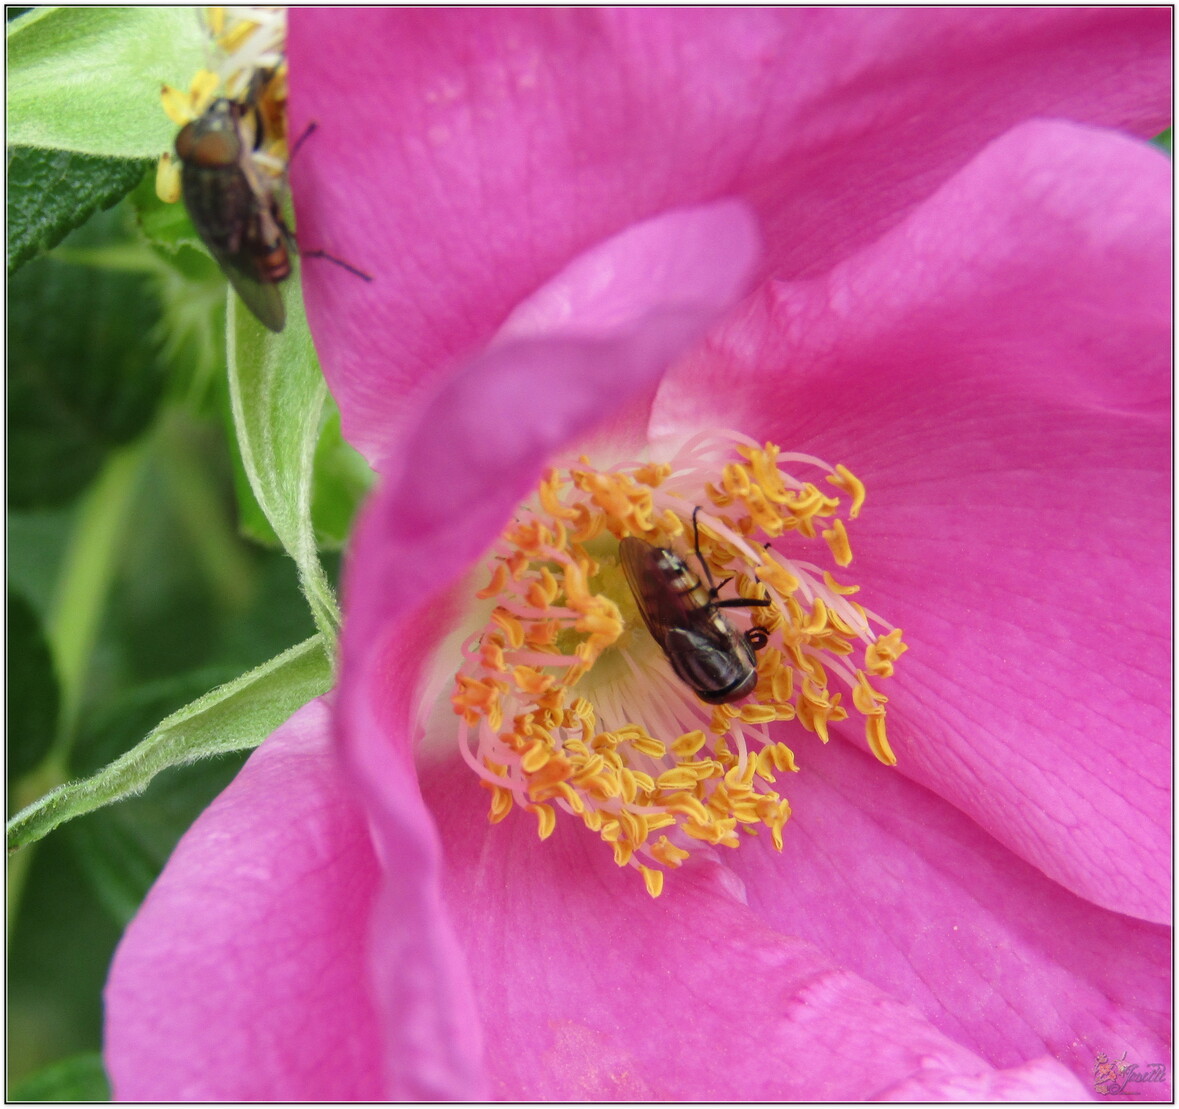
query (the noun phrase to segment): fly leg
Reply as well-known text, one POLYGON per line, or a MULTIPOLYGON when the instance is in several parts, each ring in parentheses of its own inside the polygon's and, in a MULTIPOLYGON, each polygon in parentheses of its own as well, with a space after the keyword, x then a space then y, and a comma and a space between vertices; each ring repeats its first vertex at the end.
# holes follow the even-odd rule
MULTIPOLYGON (((292 251, 307 259, 314 258, 326 260, 342 268, 366 282, 373 282, 373 276, 323 249, 300 249, 294 233, 287 226, 284 220, 280 218, 279 223, 289 247, 292 251)), ((307 126, 294 145, 287 160, 287 170, 306 141, 317 129, 318 125, 316 121, 312 121, 307 126)))
POLYGON ((692 517, 694 536, 694 551, 698 561, 704 571, 709 587, 710 606, 716 608, 763 607, 772 605, 772 600, 765 598, 755 599, 739 598, 723 600, 717 600, 719 592, 732 578, 727 578, 718 585, 714 583, 708 563, 702 556, 699 544, 699 531, 697 517, 701 506, 695 506, 692 517))

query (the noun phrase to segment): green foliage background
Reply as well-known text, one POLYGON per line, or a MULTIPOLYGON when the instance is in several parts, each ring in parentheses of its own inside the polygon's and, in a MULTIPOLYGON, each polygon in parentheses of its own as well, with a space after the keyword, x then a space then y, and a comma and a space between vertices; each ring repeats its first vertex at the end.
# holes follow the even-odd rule
POLYGON ((334 592, 341 550, 372 473, 343 441, 304 320, 296 275, 283 287, 289 325, 274 337, 237 305, 182 208, 154 197, 155 162, 175 133, 160 107, 160 83, 184 87, 205 59, 206 42, 194 9, 34 9, 8 12, 8 674, 8 898, 8 1096, 20 1100, 100 1100, 110 1097, 101 1059, 101 991, 115 945, 182 833, 234 775, 252 748, 297 707, 330 687, 338 608, 334 592))

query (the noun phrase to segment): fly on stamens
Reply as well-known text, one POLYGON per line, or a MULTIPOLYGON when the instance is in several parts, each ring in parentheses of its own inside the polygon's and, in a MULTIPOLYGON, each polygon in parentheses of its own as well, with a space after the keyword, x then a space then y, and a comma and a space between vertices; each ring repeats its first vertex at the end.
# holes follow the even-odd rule
POLYGON ((748 695, 757 683, 757 667, 755 651, 765 646, 769 638, 764 628, 752 627, 742 635, 720 611, 724 608, 769 606, 770 599, 718 599, 719 591, 727 581, 715 586, 708 564, 699 551, 698 508, 693 511, 694 550, 708 583, 707 589, 682 558, 672 550, 654 546, 632 536, 622 539, 619 546, 620 560, 629 585, 648 630, 664 652, 675 673, 707 704, 731 703, 748 695))

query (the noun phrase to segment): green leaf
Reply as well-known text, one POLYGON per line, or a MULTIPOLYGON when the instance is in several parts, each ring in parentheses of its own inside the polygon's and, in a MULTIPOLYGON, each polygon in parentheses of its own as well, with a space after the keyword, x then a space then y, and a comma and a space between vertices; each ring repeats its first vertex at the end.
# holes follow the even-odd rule
POLYGON ((13 781, 35 769, 50 752, 56 732, 60 697, 53 659, 37 613, 28 601, 10 588, 7 607, 8 683, 7 746, 9 782, 13 781))
POLYGON ((210 44, 193 7, 60 7, 39 9, 8 25, 7 111, 8 141, 20 145, 129 159, 155 158, 170 147, 177 129, 161 109, 160 92, 163 84, 187 90, 196 71, 202 67, 210 44))
POLYGON ((52 248, 70 231, 79 226, 97 211, 108 208, 128 193, 143 179, 147 162, 97 157, 64 151, 10 146, 7 151, 8 188, 7 201, 8 252, 7 269, 10 275, 37 253, 52 248))
POLYGON ((232 408, 243 467, 252 490, 271 527, 298 568, 301 585, 318 628, 328 644, 334 644, 340 617, 335 597, 318 556, 311 510, 314 464, 327 392, 305 319, 296 275, 281 286, 287 313, 287 328, 277 335, 267 330, 231 295, 229 313, 229 379, 232 408))
POLYGON ((142 791, 160 771, 220 753, 248 749, 256 746, 298 708, 330 688, 331 667, 320 636, 313 637, 235 680, 213 690, 164 720, 137 746, 88 779, 60 785, 16 815, 8 824, 8 846, 10 851, 40 839, 62 823, 142 791))
POLYGON ((90 1102, 111 1100, 111 1091, 100 1053, 88 1052, 53 1063, 9 1088, 7 1100, 15 1102, 90 1102))
MULTIPOLYGON (((8 283, 8 470, 10 506, 24 508, 61 504, 77 495, 95 476, 111 451, 137 437, 147 426, 162 395, 165 377, 153 329, 159 313, 149 275, 111 266, 68 264, 55 254, 29 262, 8 283)), ((123 212, 116 210, 95 218, 70 236, 69 244, 78 247, 119 241, 123 212)))
POLYGON ((1172 153, 1173 140, 1172 139, 1172 128, 1168 128, 1151 141, 1161 148, 1170 156, 1172 153))

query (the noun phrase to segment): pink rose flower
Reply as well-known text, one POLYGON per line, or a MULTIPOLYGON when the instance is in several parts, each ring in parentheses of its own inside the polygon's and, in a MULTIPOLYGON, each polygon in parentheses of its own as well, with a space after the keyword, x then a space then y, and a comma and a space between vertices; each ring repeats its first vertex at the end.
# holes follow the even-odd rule
POLYGON ((339 688, 280 727, 185 837, 118 949, 107 992, 107 1059, 117 1097, 132 1099, 1078 1099, 1089 1096, 1097 1053, 1170 1067, 1168 578, 1170 163, 1140 139, 1167 126, 1170 15, 1165 9, 763 10, 293 11, 289 46, 293 130, 320 123, 293 169, 301 238, 376 274, 371 286, 310 260, 303 270, 309 321, 347 432, 382 474, 349 553, 339 688), (860 726, 833 722, 828 746, 790 722, 770 726, 799 753, 781 855, 765 835, 671 871, 657 899, 577 821, 561 815, 544 843, 527 813, 488 823, 488 792, 460 756, 444 673, 457 667, 452 634, 486 579, 471 573, 556 454, 725 428, 851 467, 869 487, 854 533, 854 575, 868 604, 901 627, 909 649, 886 691, 894 770, 868 755, 860 726))

